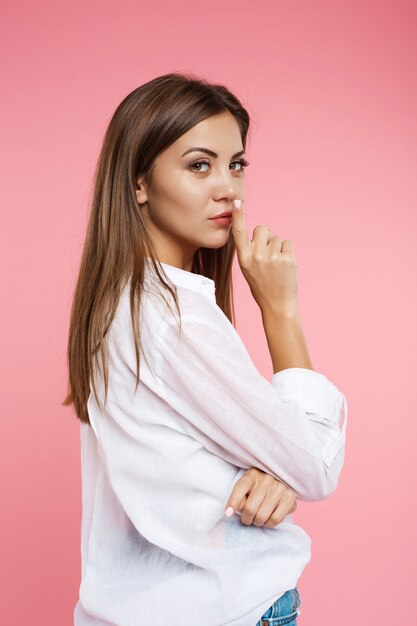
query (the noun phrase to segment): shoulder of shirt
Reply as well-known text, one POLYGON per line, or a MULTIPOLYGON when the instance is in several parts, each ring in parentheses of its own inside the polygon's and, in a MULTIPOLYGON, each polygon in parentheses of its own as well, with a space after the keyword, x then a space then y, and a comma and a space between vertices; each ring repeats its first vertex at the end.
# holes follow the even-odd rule
MULTIPOLYGON (((175 303, 170 294, 161 284, 155 283, 144 280, 140 308, 140 337, 142 348, 150 363, 154 362, 159 349, 163 346, 167 337, 171 342, 174 338, 182 336, 202 346, 208 341, 217 346, 221 345, 229 350, 236 350, 239 356, 246 359, 247 351, 243 341, 232 323, 212 297, 195 289, 196 282, 190 287, 176 284, 176 291, 181 313, 181 333, 178 334, 179 320, 175 303), (164 300, 165 296, 170 306, 164 300)), ((134 361, 134 338, 130 307, 130 290, 131 282, 129 278, 122 291, 109 334, 110 343, 113 354, 130 363, 132 368, 134 361)))
MULTIPOLYGON (((178 325, 178 315, 175 302, 170 292, 158 281, 145 278, 142 288, 140 307, 141 330, 145 330, 148 336, 154 335, 169 327, 178 325)), ((196 282, 191 286, 170 281, 175 288, 181 313, 181 318, 184 324, 191 321, 213 324, 225 324, 234 330, 233 326, 221 308, 217 305, 214 294, 205 293, 195 288, 196 282)), ((131 279, 129 279, 122 290, 119 301, 112 324, 116 328, 124 332, 131 327, 130 293, 131 279)))

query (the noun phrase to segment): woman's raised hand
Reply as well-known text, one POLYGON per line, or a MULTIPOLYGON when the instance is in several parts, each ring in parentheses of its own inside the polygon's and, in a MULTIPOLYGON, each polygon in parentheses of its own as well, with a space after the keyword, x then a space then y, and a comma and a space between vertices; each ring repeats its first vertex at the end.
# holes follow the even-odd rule
POLYGON ((253 239, 249 241, 242 207, 235 206, 241 202, 235 200, 232 212, 232 233, 237 253, 238 261, 242 272, 250 288, 252 294, 261 309, 266 308, 284 308, 297 306, 297 264, 295 259, 293 242, 278 236, 271 236, 271 230, 263 225, 257 225, 253 232, 253 239))

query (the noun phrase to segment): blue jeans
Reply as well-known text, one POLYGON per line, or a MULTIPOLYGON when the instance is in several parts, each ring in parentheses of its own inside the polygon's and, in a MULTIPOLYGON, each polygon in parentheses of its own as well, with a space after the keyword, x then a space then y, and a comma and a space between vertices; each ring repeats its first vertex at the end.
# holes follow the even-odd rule
POLYGON ((289 590, 276 600, 272 606, 268 609, 257 623, 256 626, 296 626, 296 618, 299 612, 298 609, 301 603, 298 589, 296 588, 289 590))

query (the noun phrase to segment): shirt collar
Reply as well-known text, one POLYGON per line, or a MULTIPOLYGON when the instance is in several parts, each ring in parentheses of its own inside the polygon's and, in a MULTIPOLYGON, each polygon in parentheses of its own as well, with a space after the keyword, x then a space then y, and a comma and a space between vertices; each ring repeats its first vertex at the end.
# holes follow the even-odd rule
MULTIPOLYGON (((215 282, 208 277, 176 267, 161 261, 159 261, 163 269, 173 283, 177 286, 184 287, 205 295, 215 302, 215 282)), ((154 270, 150 257, 146 257, 145 261, 149 259, 148 263, 145 262, 145 267, 153 272, 154 270)))

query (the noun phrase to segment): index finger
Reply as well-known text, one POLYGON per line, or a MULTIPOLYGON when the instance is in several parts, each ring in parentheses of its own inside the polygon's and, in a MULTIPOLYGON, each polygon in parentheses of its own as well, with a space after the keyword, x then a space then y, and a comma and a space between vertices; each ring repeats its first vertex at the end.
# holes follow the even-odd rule
POLYGON ((232 217, 232 223, 231 227, 234 240, 238 255, 246 250, 249 246, 249 239, 247 233, 245 221, 243 213, 243 208, 241 208, 243 201, 239 200, 233 200, 232 217), (240 206, 236 206, 237 203, 240 206))
POLYGON ((237 480, 234 486, 226 504, 225 513, 228 517, 230 514, 226 512, 230 507, 232 510, 230 513, 231 516, 236 510, 239 510, 242 501, 246 495, 251 489, 253 485, 253 477, 246 473, 237 480))

